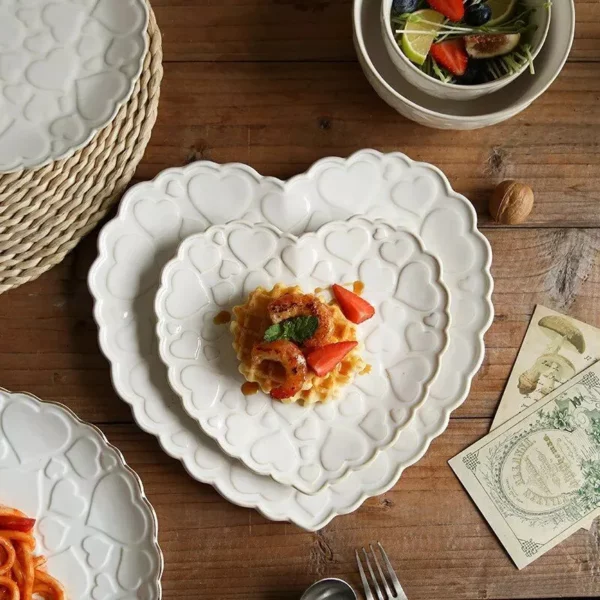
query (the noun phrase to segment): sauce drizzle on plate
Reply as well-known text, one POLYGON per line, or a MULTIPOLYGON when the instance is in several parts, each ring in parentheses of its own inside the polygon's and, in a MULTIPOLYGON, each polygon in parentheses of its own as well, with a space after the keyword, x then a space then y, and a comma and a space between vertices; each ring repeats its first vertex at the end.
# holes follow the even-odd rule
POLYGON ((241 386, 241 390, 244 396, 246 396, 253 395, 257 393, 259 389, 259 387, 258 383, 252 382, 246 382, 241 386))
POLYGON ((224 310, 220 312, 214 317, 213 322, 216 325, 221 325, 229 323, 231 320, 231 315, 229 312, 224 310))

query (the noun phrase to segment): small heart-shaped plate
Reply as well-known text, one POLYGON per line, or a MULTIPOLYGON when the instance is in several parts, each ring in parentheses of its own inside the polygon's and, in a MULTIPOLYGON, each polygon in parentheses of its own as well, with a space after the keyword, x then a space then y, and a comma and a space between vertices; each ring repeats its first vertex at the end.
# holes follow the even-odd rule
POLYGON ((355 218, 325 225, 317 232, 297 236, 282 233, 273 226, 240 222, 215 227, 182 242, 176 257, 165 267, 156 301, 161 357, 168 367, 171 386, 182 397, 184 408, 228 454, 243 461, 252 470, 311 495, 374 460, 379 452, 392 445, 426 398, 429 386, 437 372, 447 339, 449 296, 442 282, 439 262, 424 250, 420 238, 404 229, 392 227, 384 240, 377 233, 384 222, 355 218), (360 344, 359 349, 364 362, 386 382, 381 393, 366 392, 370 387, 348 385, 326 406, 335 412, 334 418, 324 418, 320 407, 283 404, 269 398, 266 409, 277 423, 276 433, 264 429, 264 414, 254 415, 245 410, 245 402, 237 406, 226 400, 234 393, 243 398, 240 388, 244 382, 229 332, 218 341, 218 360, 207 361, 204 354, 187 355, 174 351, 180 331, 200 331, 206 324, 205 314, 227 310, 246 301, 247 292, 257 284, 270 288, 277 284, 301 287, 306 294, 325 287, 323 282, 313 271, 321 261, 331 265, 331 284, 347 285, 360 280, 365 284, 363 296, 377 309, 374 318, 357 328, 359 340, 372 338, 375 330, 383 343, 360 344), (410 348, 406 331, 419 326, 436 314, 436 326, 426 328, 439 344, 410 348), (219 256, 216 267, 202 269, 194 258, 199 248, 219 256), (388 246, 409 240, 409 250, 392 263, 384 254, 388 246), (358 392, 365 398, 359 411, 341 411, 346 395, 358 392), (299 449, 306 444, 306 436, 298 433, 307 430, 309 421, 315 459, 303 458, 299 449), (277 258, 283 266, 276 280, 266 269, 277 258), (394 307, 392 320, 378 307, 391 302, 394 307), (226 284, 231 290, 225 301, 215 291, 226 284), (400 423, 393 420, 392 416, 401 406, 406 416, 400 423), (228 425, 231 416, 244 435, 236 435, 228 425), (206 293, 198 290, 212 290, 212 299, 205 303, 206 293), (223 427, 210 426, 216 416, 223 427), (219 236, 227 241, 219 245, 212 240, 219 236), (359 426, 369 414, 369 427, 359 426), (224 270, 221 265, 237 266, 224 270))
POLYGON ((36 519, 36 554, 47 555, 48 572, 63 584, 68 598, 88 598, 89 583, 101 566, 105 576, 117 583, 102 596, 106 600, 116 600, 129 594, 121 582, 135 580, 147 590, 147 600, 159 600, 161 596, 162 554, 158 544, 156 515, 144 493, 139 478, 126 464, 120 452, 110 444, 100 430, 79 420, 70 410, 60 404, 43 402, 28 394, 14 394, 0 388, 0 438, 7 441, 8 450, 0 456, 0 475, 2 504, 15 508, 36 519), (111 556, 130 556, 128 561, 108 560, 111 556))

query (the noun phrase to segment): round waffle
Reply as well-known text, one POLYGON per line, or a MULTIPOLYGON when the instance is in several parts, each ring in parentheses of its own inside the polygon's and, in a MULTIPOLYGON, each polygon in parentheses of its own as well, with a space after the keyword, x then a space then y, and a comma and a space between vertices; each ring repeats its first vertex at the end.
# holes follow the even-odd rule
MULTIPOLYGON (((304 294, 299 286, 290 287, 278 283, 273 289, 269 291, 261 287, 251 292, 246 303, 233 308, 234 319, 231 324, 231 331, 233 335, 233 346, 240 363, 239 369, 247 381, 257 383, 263 392, 269 394, 272 389, 282 384, 283 378, 279 365, 266 362, 257 367, 252 364, 251 355, 254 344, 263 340, 264 332, 272 323, 267 310, 269 303, 285 294, 304 294)), ((337 396, 342 388, 351 382, 356 374, 365 370, 366 366, 357 348, 352 351, 326 376, 320 377, 309 370, 303 389, 294 396, 281 401, 285 403, 301 402, 306 405, 327 401, 337 396)), ((334 325, 330 343, 357 340, 356 327, 346 319, 336 304, 326 304, 332 315, 334 325)))

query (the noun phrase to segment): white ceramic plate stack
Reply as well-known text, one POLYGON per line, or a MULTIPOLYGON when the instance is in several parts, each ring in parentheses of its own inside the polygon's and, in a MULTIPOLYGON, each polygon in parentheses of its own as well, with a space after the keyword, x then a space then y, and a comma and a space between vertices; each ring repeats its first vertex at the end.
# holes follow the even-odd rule
POLYGON ((182 461, 193 478, 213 485, 227 498, 238 505, 254 507, 273 520, 289 520, 308 530, 319 529, 336 516, 353 511, 367 498, 384 492, 396 483, 404 468, 417 461, 446 426, 451 412, 463 402, 483 357, 483 336, 492 320, 490 246, 476 228, 476 214, 467 199, 453 192, 441 171, 397 153, 384 155, 367 149, 345 159, 330 158, 319 161, 306 173, 286 182, 263 177, 245 165, 202 162, 164 172, 153 181, 133 187, 123 200, 118 216, 106 225, 99 238, 99 256, 89 275, 102 349, 111 362, 114 385, 143 429, 157 436, 166 452, 182 461), (227 327, 213 325, 214 314, 239 302, 255 287, 297 283, 308 289, 357 279, 364 280, 366 296, 377 306, 377 317, 359 327, 365 360, 374 366, 370 375, 357 377, 338 400, 310 407, 276 404, 261 393, 244 398, 227 327))
POLYGON ((97 132, 113 120, 118 110, 131 96, 141 71, 148 44, 147 29, 149 14, 145 0, 39 0, 31 3, 18 0, 3 0, 0 4, 0 173, 35 167, 69 156, 88 143, 97 132))
POLYGON ((426 126, 441 129, 467 130, 491 126, 512 118, 527 108, 546 91, 560 73, 568 57, 574 39, 575 23, 575 8, 573 0, 555 0, 552 5, 552 16, 546 41, 535 61, 536 75, 524 73, 513 82, 496 92, 477 99, 466 101, 442 99, 428 94, 421 88, 411 84, 393 63, 386 49, 381 24, 381 0, 354 0, 353 15, 354 39, 357 55, 366 78, 380 97, 403 116, 426 126))

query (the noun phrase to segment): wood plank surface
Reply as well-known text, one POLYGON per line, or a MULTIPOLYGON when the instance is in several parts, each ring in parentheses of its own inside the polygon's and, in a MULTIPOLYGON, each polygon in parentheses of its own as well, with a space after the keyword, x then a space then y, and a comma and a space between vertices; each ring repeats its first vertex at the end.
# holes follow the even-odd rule
POLYGON ((46 399, 64 402, 82 418, 99 425, 140 475, 159 518, 160 542, 165 555, 164 599, 293 600, 314 580, 326 576, 344 577, 359 588, 352 550, 378 540, 385 545, 411 600, 526 599, 600 597, 600 532, 597 526, 578 533, 519 573, 447 465, 447 460, 486 434, 535 305, 541 303, 600 327, 600 1, 576 0, 577 20, 576 40, 569 61, 559 79, 533 106, 507 123, 475 132, 445 132, 426 129, 402 118, 379 99, 366 81, 356 61, 351 36, 351 0, 151 0, 164 37, 165 71, 158 121, 136 180, 150 179, 163 169, 203 158, 221 162, 245 162, 266 175, 287 178, 305 170, 316 160, 328 155, 346 156, 363 147, 404 152, 415 159, 434 163, 447 174, 454 188, 466 195, 478 209, 481 227, 492 245, 495 319, 486 337, 486 358, 465 404, 453 414, 449 427, 419 463, 405 472, 396 488, 382 496, 368 500, 356 513, 338 518, 318 533, 307 533, 290 524, 270 522, 255 511, 231 505, 211 487, 192 481, 180 464, 163 453, 155 439, 135 426, 129 409, 112 388, 108 363, 100 353, 86 276, 96 253, 96 232, 87 237, 65 261, 38 280, 0 296, 0 386, 13 390, 26 390, 46 399), (529 221, 521 227, 498 227, 491 222, 485 206, 496 182, 512 177, 533 185, 537 203, 529 221))
POLYGON ((536 207, 526 226, 599 226, 600 162, 600 63, 569 63, 560 78, 531 108, 503 124, 473 132, 438 131, 416 126, 400 116, 378 98, 355 63, 301 63, 278 63, 171 63, 165 74, 158 121, 138 177, 147 180, 165 168, 201 159, 246 163, 266 175, 286 178, 305 171, 315 160, 330 155, 346 156, 368 146, 384 151, 402 151, 414 159, 434 163, 448 175, 454 188, 472 200, 480 213, 483 224, 489 223, 486 207, 493 185, 506 178, 520 179, 532 186, 536 194, 536 207))
MULTIPOLYGON (((355 55, 351 36, 352 0, 153 0, 152 4, 164 37, 165 61, 218 61, 355 61, 355 55)), ((570 59, 574 61, 599 61, 597 42, 600 35, 600 18, 597 8, 597 0, 575 0, 577 20, 576 38, 570 59)), ((569 0, 553 0, 557 2, 565 2, 569 0)))
POLYGON ((360 585, 354 562, 354 548, 380 540, 390 556, 410 600, 433 599, 437 600, 470 599, 553 597, 569 598, 600 595, 600 580, 597 575, 600 533, 595 525, 590 532, 580 531, 522 571, 517 570, 447 465, 447 460, 484 435, 489 429, 490 419, 454 419, 442 437, 435 441, 427 455, 415 466, 407 470, 396 487, 386 494, 369 500, 355 513, 336 519, 319 533, 308 533, 288 524, 270 522, 253 510, 237 507, 224 501, 212 487, 193 482, 180 465, 159 451, 157 442, 131 425, 111 425, 103 428, 109 439, 123 451, 128 462, 142 476, 149 498, 158 513, 161 545, 167 558, 164 580, 164 597, 180 600, 215 598, 222 600, 289 600, 299 598, 303 589, 319 578, 330 576, 343 577, 358 589, 360 585))

